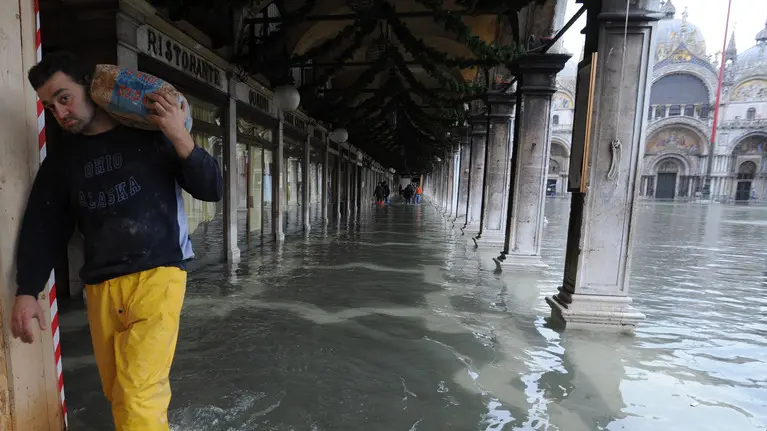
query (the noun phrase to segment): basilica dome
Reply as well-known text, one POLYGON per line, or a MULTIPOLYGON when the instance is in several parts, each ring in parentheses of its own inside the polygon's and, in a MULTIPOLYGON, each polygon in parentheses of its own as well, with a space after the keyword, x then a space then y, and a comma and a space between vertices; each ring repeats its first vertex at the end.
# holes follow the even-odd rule
POLYGON ((737 55, 737 60, 735 63, 736 68, 741 70, 759 66, 767 66, 767 23, 765 23, 765 28, 760 31, 756 36, 756 45, 742 52, 737 55))
POLYGON ((688 21, 688 14, 687 10, 683 11, 681 19, 675 19, 676 10, 671 1, 669 0, 664 3, 662 11, 666 16, 658 22, 655 41, 655 62, 658 63, 674 55, 680 58, 675 58, 676 62, 692 61, 694 56, 701 60, 706 58, 706 43, 703 34, 699 28, 688 21))

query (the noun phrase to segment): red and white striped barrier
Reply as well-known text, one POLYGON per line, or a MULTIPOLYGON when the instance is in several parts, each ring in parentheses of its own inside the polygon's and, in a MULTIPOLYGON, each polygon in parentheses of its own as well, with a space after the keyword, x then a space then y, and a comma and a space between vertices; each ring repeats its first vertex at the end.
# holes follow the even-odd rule
MULTIPOLYGON (((56 295, 56 288, 54 272, 52 271, 46 286, 46 291, 50 304, 50 315, 51 329, 58 385, 58 389, 65 429, 68 428, 68 422, 64 391, 61 355, 58 309, 56 295)), ((38 141, 40 154, 40 163, 42 163, 47 154, 46 142, 45 113, 42 103, 39 98, 36 99, 37 111, 38 141)), ((36 57, 36 61, 40 62, 42 57, 40 19, 39 0, 35 0, 34 5, 36 24, 36 35, 35 39, 36 57)))

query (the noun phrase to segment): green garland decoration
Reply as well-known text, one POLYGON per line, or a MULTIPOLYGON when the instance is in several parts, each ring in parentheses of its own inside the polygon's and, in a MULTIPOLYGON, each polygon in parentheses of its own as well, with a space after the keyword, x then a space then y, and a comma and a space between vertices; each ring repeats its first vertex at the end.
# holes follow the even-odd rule
POLYGON ((390 55, 386 54, 380 57, 367 69, 357 78, 353 84, 345 88, 345 92, 343 96, 333 101, 334 104, 341 106, 345 106, 345 104, 357 97, 360 92, 373 82, 378 75, 384 71, 389 62, 390 55))
POLYGON ((346 26, 333 37, 325 41, 318 45, 311 48, 301 55, 292 56, 289 62, 291 66, 299 66, 305 64, 307 60, 323 57, 333 49, 340 45, 344 41, 357 32, 362 25, 359 19, 354 21, 354 22, 346 26))
POLYGON ((445 9, 443 0, 415 0, 425 7, 435 12, 435 21, 443 23, 445 29, 450 32, 456 34, 459 41, 463 43, 480 59, 490 61, 496 64, 507 64, 520 56, 523 52, 520 44, 502 45, 495 41, 488 43, 484 41, 473 33, 470 27, 466 25, 461 16, 449 10, 445 9))
MULTIPOLYGON (((461 85, 461 91, 456 91, 458 86, 454 87, 452 91, 459 94, 459 97, 452 97, 440 95, 434 91, 427 88, 415 77, 407 66, 401 55, 396 61, 397 68, 399 72, 414 92, 438 104, 463 104, 481 97, 485 92, 485 87, 471 83, 465 85, 461 85)), ((436 75, 427 67, 424 68, 433 76, 436 75)))
POLYGON ((375 21, 367 21, 359 27, 356 32, 352 43, 337 56, 332 60, 339 65, 331 68, 325 68, 315 81, 315 85, 326 82, 329 78, 337 73, 343 67, 342 62, 349 58, 351 58, 354 54, 362 45, 366 36, 367 36, 375 29, 376 23, 375 21))
MULTIPOLYGON (((484 94, 485 88, 477 88, 473 83, 467 83, 463 80, 459 81, 451 76, 447 76, 435 65, 446 65, 449 61, 447 55, 428 46, 419 39, 414 36, 410 30, 396 15, 393 11, 390 11, 387 18, 388 23, 390 24, 399 41, 401 41, 404 49, 416 58, 422 59, 421 65, 435 78, 439 81, 442 86, 467 98, 472 98, 479 94, 484 94)), ((404 59, 403 57, 400 62, 400 70, 407 69, 404 59)))
POLYGON ((414 54, 418 52, 425 62, 430 62, 451 67, 457 67, 463 69, 487 63, 487 61, 482 59, 456 58, 451 58, 445 53, 430 47, 423 42, 423 40, 415 37, 404 22, 400 20, 395 9, 387 3, 381 9, 388 23, 392 28, 400 41, 407 46, 406 50, 414 54))

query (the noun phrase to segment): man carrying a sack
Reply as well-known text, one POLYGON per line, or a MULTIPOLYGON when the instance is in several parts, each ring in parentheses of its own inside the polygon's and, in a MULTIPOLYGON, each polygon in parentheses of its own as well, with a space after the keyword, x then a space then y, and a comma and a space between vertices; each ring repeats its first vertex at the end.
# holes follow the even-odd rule
POLYGON ((20 231, 17 260, 17 296, 12 315, 12 334, 28 344, 34 341, 33 318, 45 330, 46 320, 37 300, 54 265, 57 251, 66 246, 76 223, 84 237, 85 263, 80 274, 86 284, 87 308, 95 356, 105 395, 110 400, 116 431, 165 431, 169 429, 167 414, 170 397, 169 372, 175 350, 186 283, 185 262, 193 257, 181 192, 182 188, 199 200, 214 202, 222 199, 222 180, 217 160, 195 144, 184 123, 189 109, 168 94, 149 94, 147 103, 154 112, 145 119, 160 131, 142 130, 121 125, 91 100, 88 90, 90 75, 71 54, 57 53, 47 56, 29 71, 29 80, 44 105, 68 134, 42 164, 35 178, 20 231))

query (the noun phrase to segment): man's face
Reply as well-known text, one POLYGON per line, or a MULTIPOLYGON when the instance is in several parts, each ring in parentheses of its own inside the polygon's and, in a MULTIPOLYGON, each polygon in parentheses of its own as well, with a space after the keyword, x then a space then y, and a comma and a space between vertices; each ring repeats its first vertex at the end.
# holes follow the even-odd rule
POLYGON ((84 86, 79 84, 67 75, 61 72, 57 72, 36 91, 44 107, 52 112, 57 121, 64 130, 70 133, 81 133, 91 121, 94 115, 94 106, 88 95, 84 86))

